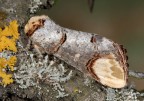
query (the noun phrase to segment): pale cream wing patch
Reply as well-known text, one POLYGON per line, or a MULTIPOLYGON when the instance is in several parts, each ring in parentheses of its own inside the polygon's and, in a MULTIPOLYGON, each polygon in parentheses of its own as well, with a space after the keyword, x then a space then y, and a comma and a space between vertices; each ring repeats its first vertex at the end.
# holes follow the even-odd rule
POLYGON ((109 87, 116 88, 121 88, 125 86, 126 85, 126 81, 123 68, 121 67, 118 61, 117 62, 115 58, 99 58, 101 59, 97 59, 94 64, 92 68, 93 69, 95 74, 97 75, 100 80, 100 82, 104 85, 111 86, 109 87))

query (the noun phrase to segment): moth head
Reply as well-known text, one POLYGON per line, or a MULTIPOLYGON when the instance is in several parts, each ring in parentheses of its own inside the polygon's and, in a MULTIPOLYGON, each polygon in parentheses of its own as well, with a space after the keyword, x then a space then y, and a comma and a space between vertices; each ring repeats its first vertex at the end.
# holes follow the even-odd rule
POLYGON ((27 24, 25 25, 24 32, 25 32, 27 36, 31 36, 34 32, 36 30, 42 26, 44 25, 44 21, 48 18, 48 16, 42 15, 41 16, 37 16, 31 17, 27 24))
POLYGON ((104 85, 114 88, 121 88, 125 86, 127 82, 127 74, 125 70, 123 69, 123 65, 119 64, 121 63, 117 61, 114 55, 115 54, 110 54, 110 55, 105 57, 99 58, 93 62, 93 64, 91 68, 93 72, 97 77, 99 82, 103 84, 104 85))

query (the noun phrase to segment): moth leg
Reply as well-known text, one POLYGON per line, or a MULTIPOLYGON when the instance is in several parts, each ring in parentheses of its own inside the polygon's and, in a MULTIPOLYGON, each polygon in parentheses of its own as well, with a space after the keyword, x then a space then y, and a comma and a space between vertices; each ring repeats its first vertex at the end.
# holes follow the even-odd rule
POLYGON ((28 40, 28 42, 26 46, 26 50, 30 50, 31 49, 32 41, 30 40, 28 40))
POLYGON ((38 54, 38 57, 42 58, 43 57, 43 53, 42 48, 41 49, 38 45, 34 44, 34 46, 33 44, 34 48, 38 54))
POLYGON ((42 58, 43 57, 43 53, 45 53, 43 49, 44 48, 39 47, 38 45, 34 43, 30 40, 28 40, 28 44, 26 46, 26 50, 32 51, 35 50, 33 51, 37 53, 37 57, 42 58))

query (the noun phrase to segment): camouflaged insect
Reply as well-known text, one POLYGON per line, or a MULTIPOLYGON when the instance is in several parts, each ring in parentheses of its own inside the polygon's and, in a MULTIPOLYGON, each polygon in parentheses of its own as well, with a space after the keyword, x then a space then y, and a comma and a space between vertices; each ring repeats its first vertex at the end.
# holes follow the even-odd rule
POLYGON ((28 22, 25 27, 25 32, 29 37, 33 43, 35 47, 39 53, 44 52, 49 53, 47 54, 52 54, 72 66, 79 70, 85 74, 93 78, 100 83, 106 86, 108 86, 114 88, 121 88, 125 86, 126 86, 127 82, 128 74, 128 65, 127 61, 126 50, 120 45, 116 43, 111 40, 101 36, 97 34, 95 34, 84 32, 73 30, 59 26, 48 17, 48 16, 43 15, 41 16, 36 16, 31 18, 28 22))

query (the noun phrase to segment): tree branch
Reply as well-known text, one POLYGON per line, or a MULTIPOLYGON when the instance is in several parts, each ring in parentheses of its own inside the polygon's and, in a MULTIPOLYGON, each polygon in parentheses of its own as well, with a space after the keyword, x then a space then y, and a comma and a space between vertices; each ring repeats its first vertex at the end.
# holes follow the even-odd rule
MULTIPOLYGON (((137 93, 133 88, 127 89, 127 88, 116 90, 118 89, 111 89, 106 92, 100 88, 103 87, 106 89, 108 88, 103 86, 91 79, 85 78, 83 76, 78 70, 72 68, 66 64, 64 62, 64 66, 58 62, 56 62, 53 66, 52 64, 54 61, 43 59, 41 61, 36 58, 34 52, 32 51, 25 50, 23 46, 27 44, 27 39, 23 33, 23 29, 22 29, 24 24, 30 16, 29 12, 31 11, 29 10, 36 10, 32 8, 39 7, 34 5, 36 4, 37 5, 42 4, 36 1, 45 2, 44 5, 50 4, 46 2, 49 1, 53 1, 51 0, 25 0, 25 2, 22 0, 0 0, 0 9, 8 14, 7 19, 2 21, 4 22, 8 22, 14 19, 18 20, 20 25, 20 29, 21 37, 19 41, 23 44, 18 44, 19 52, 18 50, 17 56, 19 60, 17 70, 14 74, 15 82, 16 83, 6 86, 7 87, 0 86, 0 100, 10 101, 18 101, 20 100, 25 101, 29 100, 40 101, 62 101, 60 100, 69 101, 105 101, 106 96, 111 99, 113 97, 114 101, 116 98, 124 101, 128 101, 123 99, 128 99, 131 101, 135 101, 139 99, 137 94, 141 92, 137 93), (65 82, 60 82, 59 80, 63 81, 65 79, 69 78, 69 75, 67 75, 72 69, 72 74, 72 78, 71 78, 65 82), (47 75, 45 75, 46 70, 47 70, 50 69, 47 75), (54 82, 51 80, 58 80, 58 82, 54 82), (64 97, 62 98, 58 98, 57 96, 64 97), (22 87, 22 86, 27 88, 20 88, 20 86, 22 87), (35 7, 31 7, 33 4, 34 6, 35 7), (116 92, 115 94, 112 92, 116 92), (66 97, 64 96, 69 95, 66 97), (23 64, 20 63, 22 62, 23 64)), ((96 42, 95 37, 93 37, 91 41, 92 42, 96 42)), ((75 60, 77 60, 79 56, 77 54, 75 60)), ((139 100, 141 101, 144 100, 144 99, 139 100)), ((1 20, 0 18, 0 22, 1 24, 1 20)), ((85 50, 85 48, 82 49, 85 50)), ((118 55, 121 56, 123 55, 118 55)))

